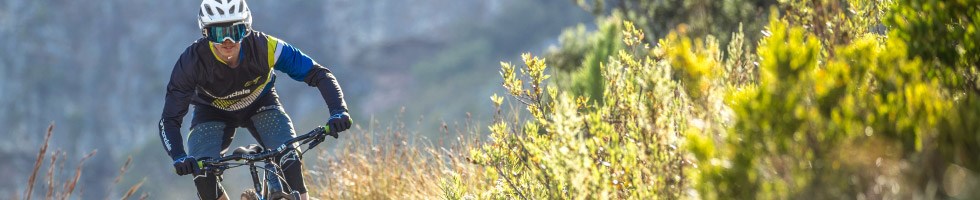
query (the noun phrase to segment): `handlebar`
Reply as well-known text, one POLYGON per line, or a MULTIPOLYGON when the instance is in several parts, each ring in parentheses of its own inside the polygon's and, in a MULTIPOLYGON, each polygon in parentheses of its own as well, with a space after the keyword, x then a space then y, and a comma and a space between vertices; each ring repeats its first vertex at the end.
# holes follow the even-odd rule
POLYGON ((203 171, 212 170, 223 170, 231 167, 225 163, 229 161, 236 161, 243 160, 247 162, 254 162, 263 161, 286 152, 293 151, 298 146, 309 143, 308 150, 313 148, 323 141, 324 136, 331 136, 335 139, 339 137, 338 132, 330 131, 329 127, 319 126, 318 127, 305 134, 292 138, 274 149, 268 149, 256 154, 234 154, 225 156, 215 159, 210 159, 198 161, 198 169, 203 171), (293 145, 296 143, 300 143, 297 145, 293 145))

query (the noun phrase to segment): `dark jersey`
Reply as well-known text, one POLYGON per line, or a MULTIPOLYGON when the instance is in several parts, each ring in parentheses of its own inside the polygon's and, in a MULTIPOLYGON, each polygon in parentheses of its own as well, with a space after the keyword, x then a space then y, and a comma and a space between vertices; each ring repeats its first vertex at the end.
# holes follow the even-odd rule
POLYGON ((206 106, 226 111, 236 111, 252 105, 261 97, 276 96, 273 88, 276 78, 275 70, 285 73, 292 79, 304 82, 319 89, 332 114, 347 111, 342 92, 336 80, 329 70, 313 61, 309 56, 276 38, 254 30, 251 34, 242 40, 238 66, 232 69, 218 57, 214 45, 203 38, 196 41, 183 52, 174 67, 167 87, 166 100, 161 120, 159 124, 161 139, 169 155, 175 159, 185 155, 180 130, 182 120, 188 111, 189 103, 198 106, 206 106))

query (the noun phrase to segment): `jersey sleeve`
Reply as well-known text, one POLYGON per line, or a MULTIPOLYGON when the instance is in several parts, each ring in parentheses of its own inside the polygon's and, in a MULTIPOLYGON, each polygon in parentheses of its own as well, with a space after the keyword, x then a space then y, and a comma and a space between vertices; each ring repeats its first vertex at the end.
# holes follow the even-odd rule
POLYGON ((196 80, 196 74, 194 70, 198 63, 198 60, 193 51, 193 47, 188 47, 176 63, 171 74, 170 80, 166 88, 165 102, 162 117, 159 123, 160 134, 161 140, 169 156, 173 159, 177 159, 186 155, 183 145, 182 137, 180 131, 183 118, 188 112, 190 102, 195 94, 196 80))
POLYGON ((274 37, 266 35, 268 47, 270 57, 269 62, 274 68, 287 74, 293 79, 297 81, 302 81, 313 87, 317 87, 329 109, 331 115, 334 114, 347 111, 347 107, 342 90, 338 82, 329 69, 315 62, 308 56, 292 46, 274 37))
POLYGON ((266 35, 267 43, 269 48, 268 49, 270 56, 269 61, 274 69, 285 73, 294 80, 301 82, 313 67, 314 63, 312 59, 301 51, 286 43, 274 37, 266 35))

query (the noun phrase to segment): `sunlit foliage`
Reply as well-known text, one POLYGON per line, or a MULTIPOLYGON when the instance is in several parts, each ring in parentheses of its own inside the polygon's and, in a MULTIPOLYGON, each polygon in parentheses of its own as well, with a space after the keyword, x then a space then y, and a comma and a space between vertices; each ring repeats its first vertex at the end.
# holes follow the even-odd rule
MULTIPOLYGON (((491 142, 471 151, 473 161, 486 169, 485 183, 495 185, 494 189, 475 193, 487 198, 617 198, 794 199, 965 198, 976 197, 980 153, 980 104, 975 87, 977 55, 975 41, 976 5, 970 1, 918 1, 817 0, 782 2, 771 11, 757 43, 739 30, 723 35, 727 43, 719 42, 712 31, 694 30, 683 24, 655 40, 642 31, 653 29, 645 24, 602 22, 598 31, 589 34, 581 28, 567 30, 561 44, 571 44, 548 56, 563 69, 549 72, 560 75, 572 69, 576 74, 549 86, 546 61, 525 54, 523 67, 503 62, 501 73, 510 98, 496 96, 492 99, 500 114, 491 128, 491 142), (601 88, 601 95, 582 91, 582 83, 601 88), (606 55, 605 59, 583 63, 581 55, 606 55), (520 110, 501 109, 503 102, 518 102, 520 110), (615 38, 619 48, 595 48, 615 38), (614 25, 620 33, 615 37, 607 36, 614 25), (565 66, 579 63, 582 69, 565 66), (596 83, 588 74, 602 79, 596 83), (526 110, 530 117, 519 117, 526 110)), ((628 13, 626 19, 637 19, 628 13)))

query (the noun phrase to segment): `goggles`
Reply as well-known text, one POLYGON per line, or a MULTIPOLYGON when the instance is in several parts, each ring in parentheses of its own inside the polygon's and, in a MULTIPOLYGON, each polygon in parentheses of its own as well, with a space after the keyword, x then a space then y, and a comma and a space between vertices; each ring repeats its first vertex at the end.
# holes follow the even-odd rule
POLYGON ((220 24, 208 26, 204 28, 203 33, 206 39, 212 42, 217 43, 221 43, 226 40, 231 40, 236 43, 240 43, 250 31, 248 25, 243 22, 238 22, 229 25, 227 24, 220 24))

